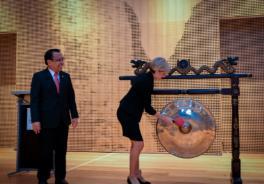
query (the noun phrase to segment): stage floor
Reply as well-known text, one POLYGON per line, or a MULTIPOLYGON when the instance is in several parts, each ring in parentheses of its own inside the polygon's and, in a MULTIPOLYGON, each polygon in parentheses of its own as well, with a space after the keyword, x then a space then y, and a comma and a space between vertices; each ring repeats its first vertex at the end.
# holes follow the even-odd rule
MULTIPOLYGON (((143 170, 145 178, 149 180, 154 184, 230 184, 231 158, 231 154, 224 154, 221 156, 203 155, 192 159, 183 159, 167 154, 142 154, 141 159, 141 169, 143 170)), ((128 174, 128 153, 108 153, 86 152, 68 152, 67 157, 67 179, 70 184, 126 184, 126 178, 128 174)), ((37 183, 36 175, 36 171, 21 172, 12 176, 6 176, 16 170, 16 153, 14 149, 6 148, 0 148, 0 184, 33 184, 37 183)), ((241 154, 241 173, 243 184, 264 184, 264 154, 241 154)), ((54 183, 54 178, 53 177, 47 182, 54 183)))

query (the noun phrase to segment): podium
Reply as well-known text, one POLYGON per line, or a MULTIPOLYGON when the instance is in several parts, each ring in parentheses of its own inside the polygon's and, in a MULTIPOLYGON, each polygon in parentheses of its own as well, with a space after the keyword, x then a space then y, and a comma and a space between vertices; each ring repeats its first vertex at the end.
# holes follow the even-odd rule
POLYGON ((38 136, 33 132, 31 124, 30 109, 30 91, 12 91, 12 93, 11 94, 17 97, 17 121, 18 125, 17 132, 17 144, 16 165, 16 171, 12 172, 7 175, 10 176, 18 173, 24 171, 36 170, 38 166, 39 159, 38 158, 39 153, 38 136))

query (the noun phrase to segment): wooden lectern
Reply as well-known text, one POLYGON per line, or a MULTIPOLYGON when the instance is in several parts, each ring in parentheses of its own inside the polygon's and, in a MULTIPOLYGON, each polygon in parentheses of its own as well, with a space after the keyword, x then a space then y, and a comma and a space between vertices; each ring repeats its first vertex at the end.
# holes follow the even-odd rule
POLYGON ((10 176, 18 173, 24 171, 36 170, 38 165, 38 158, 39 152, 38 139, 37 135, 33 132, 31 124, 30 109, 30 91, 12 91, 12 93, 10 94, 17 96, 17 118, 18 127, 17 132, 18 130, 17 137, 17 144, 16 165, 16 171, 12 172, 7 175, 10 176))

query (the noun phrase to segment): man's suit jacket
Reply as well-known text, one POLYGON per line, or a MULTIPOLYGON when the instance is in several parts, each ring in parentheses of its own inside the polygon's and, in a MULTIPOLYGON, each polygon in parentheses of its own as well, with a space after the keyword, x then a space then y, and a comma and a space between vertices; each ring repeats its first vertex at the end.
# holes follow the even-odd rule
POLYGON ((32 122, 40 121, 42 128, 56 128, 61 123, 68 126, 71 122, 71 118, 77 118, 78 114, 75 100, 75 96, 73 88, 70 77, 70 75, 62 71, 59 73, 60 77, 60 93, 58 94, 56 90, 56 86, 52 76, 47 68, 41 71, 34 74, 32 79, 31 90, 31 101, 30 105, 31 111, 31 118, 32 122))

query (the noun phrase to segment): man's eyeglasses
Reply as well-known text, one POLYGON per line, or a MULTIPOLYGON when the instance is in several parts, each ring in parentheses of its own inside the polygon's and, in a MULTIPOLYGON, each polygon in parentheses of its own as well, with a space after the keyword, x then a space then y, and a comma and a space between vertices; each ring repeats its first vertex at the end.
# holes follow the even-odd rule
POLYGON ((64 60, 64 58, 60 58, 58 59, 52 59, 52 61, 57 62, 63 62, 64 60))

